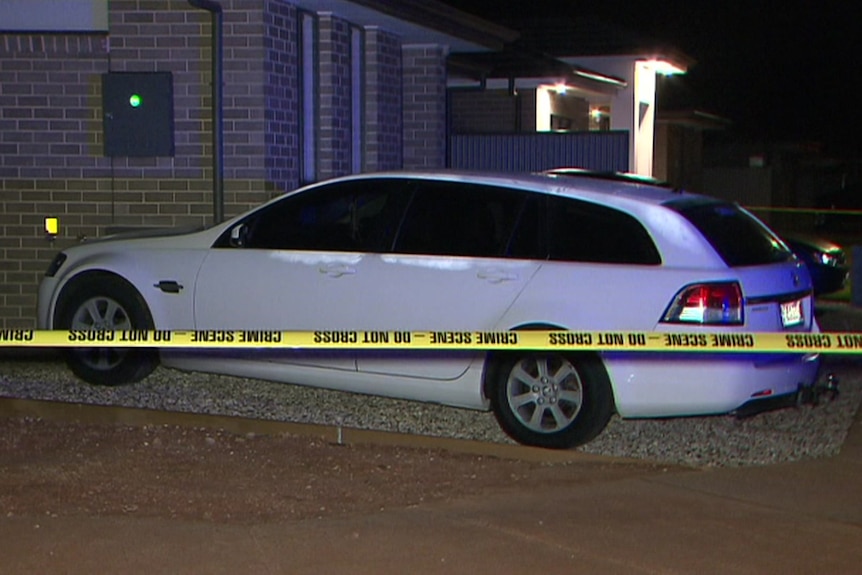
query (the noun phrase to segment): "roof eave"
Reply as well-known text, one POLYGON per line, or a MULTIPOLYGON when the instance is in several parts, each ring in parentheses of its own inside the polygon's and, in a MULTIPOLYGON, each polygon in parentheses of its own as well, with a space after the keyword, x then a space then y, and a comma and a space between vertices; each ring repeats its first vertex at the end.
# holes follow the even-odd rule
POLYGON ((468 40, 490 50, 502 50, 506 44, 513 42, 520 36, 518 32, 459 10, 436 0, 399 0, 395 2, 391 0, 350 0, 354 3, 387 15, 396 18, 431 28, 444 31, 448 34, 468 40))

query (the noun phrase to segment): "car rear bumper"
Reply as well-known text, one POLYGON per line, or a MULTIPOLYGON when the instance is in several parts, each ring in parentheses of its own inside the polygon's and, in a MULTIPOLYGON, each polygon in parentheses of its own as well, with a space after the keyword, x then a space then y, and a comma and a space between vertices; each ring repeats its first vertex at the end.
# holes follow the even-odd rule
POLYGON ((795 392, 764 398, 752 399, 733 411, 733 414, 741 418, 747 417, 768 411, 790 407, 801 403, 801 397, 804 395, 801 387, 795 392))
POLYGON ((617 410, 622 417, 665 417, 729 413, 738 410, 744 405, 796 394, 800 387, 812 386, 817 378, 820 361, 817 355, 711 354, 605 354, 603 358, 613 385, 617 410))

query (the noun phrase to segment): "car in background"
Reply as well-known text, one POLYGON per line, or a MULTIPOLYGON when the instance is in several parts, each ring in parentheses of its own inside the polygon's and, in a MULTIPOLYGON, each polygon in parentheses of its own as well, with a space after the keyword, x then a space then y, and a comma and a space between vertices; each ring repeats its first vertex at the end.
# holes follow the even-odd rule
MULTIPOLYGON (((643 183, 577 176, 407 171, 347 176, 301 188, 207 230, 163 237, 118 237, 86 242, 64 250, 53 260, 39 288, 38 325, 43 330, 293 330, 335 334, 366 331, 515 332, 522 330, 689 332, 734 335, 757 331, 807 333, 820 330, 814 318, 811 279, 806 269, 779 238, 751 214, 731 203, 643 183)), ((565 449, 588 442, 602 431, 611 417, 660 417, 726 413, 794 398, 818 376, 817 354, 584 351, 516 349, 501 351, 360 350, 348 346, 335 350, 79 348, 67 350, 67 364, 78 377, 93 384, 114 385, 137 381, 149 375, 159 362, 174 368, 264 379, 492 411, 503 430, 522 444, 565 449)))
POLYGON ((806 266, 812 279, 812 283, 815 295, 824 295, 840 291, 847 285, 850 270, 844 249, 832 241, 816 236, 801 234, 784 234, 782 238, 795 254, 806 266))

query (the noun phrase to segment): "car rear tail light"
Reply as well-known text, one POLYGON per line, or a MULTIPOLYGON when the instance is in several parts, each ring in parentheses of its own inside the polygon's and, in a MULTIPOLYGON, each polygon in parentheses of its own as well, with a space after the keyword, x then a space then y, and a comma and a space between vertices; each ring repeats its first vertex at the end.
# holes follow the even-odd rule
POLYGON ((735 282, 723 282, 691 285, 684 288, 677 294, 661 320, 665 323, 687 323, 705 325, 737 325, 743 323, 743 299, 740 285, 735 282))

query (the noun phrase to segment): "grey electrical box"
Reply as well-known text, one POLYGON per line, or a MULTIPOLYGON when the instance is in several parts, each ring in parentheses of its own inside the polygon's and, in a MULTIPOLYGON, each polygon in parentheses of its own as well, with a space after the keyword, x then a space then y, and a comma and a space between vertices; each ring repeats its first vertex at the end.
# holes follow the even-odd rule
POLYGON ((104 144, 104 155, 111 157, 139 157, 174 156, 174 122, 172 76, 171 72, 109 72, 102 75, 102 89, 104 144))

